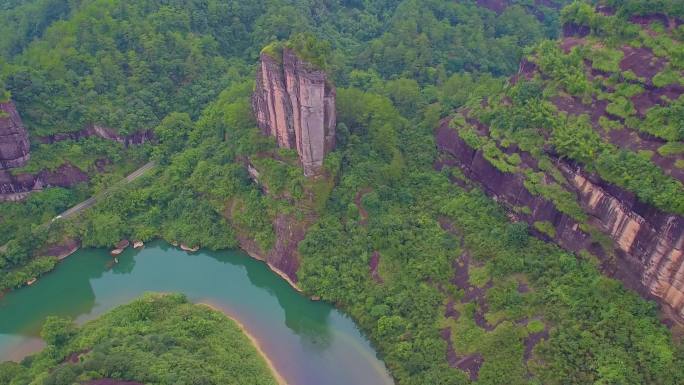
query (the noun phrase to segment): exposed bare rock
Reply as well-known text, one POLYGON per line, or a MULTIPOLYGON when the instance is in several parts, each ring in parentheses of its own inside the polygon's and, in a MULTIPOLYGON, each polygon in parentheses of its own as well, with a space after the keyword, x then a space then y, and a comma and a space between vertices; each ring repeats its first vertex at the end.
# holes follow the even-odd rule
POLYGON ((24 166, 28 160, 30 155, 29 151, 30 147, 27 132, 15 107, 13 102, 9 101, 0 104, 0 170, 24 166))
POLYGON ((181 243, 180 246, 181 250, 192 253, 196 252, 201 248, 198 246, 189 246, 183 243, 181 243))
POLYGON ((130 241, 126 240, 128 239, 124 239, 120 241, 115 245, 116 248, 123 249, 127 248, 130 244, 130 241))
POLYGON ((370 260, 369 261, 369 268, 370 274, 372 278, 375 282, 380 284, 384 282, 380 275, 378 271, 378 269, 380 261, 380 254, 377 250, 373 252, 373 253, 370 260))
POLYGON ((524 341, 525 349, 523 356, 526 363, 532 357, 532 353, 535 346, 544 340, 548 340, 550 335, 549 331, 546 326, 541 332, 531 333, 526 337, 524 341))
POLYGON ((574 252, 586 250, 602 258, 605 270, 645 297, 657 299, 661 304, 671 309, 671 313, 680 321, 684 321, 684 220, 681 216, 663 213, 637 200, 633 194, 609 184, 595 176, 585 173, 581 168, 556 158, 556 165, 570 183, 569 187, 575 194, 584 211, 589 215, 589 222, 614 240, 614 252, 618 257, 617 262, 607 258, 595 239, 580 229, 579 223, 559 210, 549 201, 540 196, 531 194, 524 186, 524 177, 519 174, 502 172, 487 161, 480 150, 473 150, 445 120, 436 131, 437 143, 442 155, 435 167, 439 169, 445 166, 459 167, 467 177, 479 183, 489 196, 510 207, 527 206, 530 213, 516 213, 516 217, 531 224, 537 221, 547 221, 555 227, 556 234, 551 238, 532 229, 533 234, 555 242, 564 248, 574 252))
POLYGON ((10 172, 5 170, 0 170, 0 201, 17 201, 23 199, 32 191, 38 191, 48 187, 69 187, 88 180, 88 175, 76 167, 68 163, 66 163, 54 170, 44 170, 35 174, 22 174, 14 175, 10 172))
POLYGON ((275 245, 269 250, 264 251, 259 246, 252 238, 239 234, 237 237, 241 248, 253 258, 264 261, 271 269, 282 277, 296 289, 299 290, 297 286, 298 279, 297 274, 300 264, 300 259, 298 251, 298 244, 305 238, 307 229, 312 223, 312 219, 299 220, 291 215, 283 214, 279 214, 274 221, 273 226, 275 233, 275 245))
MULTIPOLYGON (((88 180, 88 175, 69 163, 62 165, 54 170, 43 170, 35 174, 21 173, 15 175, 5 170, 25 166, 30 156, 30 145, 27 131, 24 126, 13 102, 9 101, 0 104, 0 201, 17 201, 25 199, 30 192, 41 190, 48 187, 69 187, 88 180)), ((111 129, 96 125, 92 125, 80 131, 71 133, 60 133, 44 137, 37 138, 40 143, 52 143, 64 140, 77 140, 93 136, 122 143, 126 146, 145 143, 154 139, 152 131, 143 131, 127 136, 121 136, 111 129)), ((102 163, 107 161, 102 159, 97 166, 98 171, 102 169, 102 163)))
POLYGON ((336 117, 335 102, 336 94, 335 89, 328 80, 326 73, 303 61, 291 50, 283 48, 282 57, 275 58, 266 53, 262 53, 256 81, 256 87, 252 99, 252 105, 258 125, 264 134, 275 137, 278 145, 283 148, 296 149, 305 175, 310 176, 320 173, 325 155, 334 148, 336 117))
POLYGON ((629 194, 611 186, 602 187, 600 183, 593 182, 583 175, 567 168, 562 168, 563 172, 569 174, 583 204, 598 225, 614 240, 620 254, 639 270, 642 285, 653 295, 672 308, 678 316, 684 319, 684 260, 682 251, 684 247, 684 218, 678 215, 662 213, 654 209, 639 203, 629 194))
POLYGON ((130 244, 131 243, 127 240, 125 239, 120 241, 116 244, 114 249, 110 251, 110 255, 114 257, 115 257, 123 253, 125 250, 130 244))
POLYGON ((80 248, 80 241, 74 238, 66 238, 61 241, 44 246, 38 253, 38 255, 50 256, 54 256, 61 260, 65 259, 76 251, 80 248))

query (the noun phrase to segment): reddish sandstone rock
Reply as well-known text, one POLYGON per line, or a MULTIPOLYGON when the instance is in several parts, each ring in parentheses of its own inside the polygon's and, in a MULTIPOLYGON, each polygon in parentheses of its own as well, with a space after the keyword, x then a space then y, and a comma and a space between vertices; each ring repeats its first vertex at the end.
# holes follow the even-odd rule
POLYGON ((29 158, 29 144, 28 135, 13 102, 9 101, 0 104, 0 170, 5 169, 24 166, 29 158))
POLYGON ((48 187, 70 187, 89 179, 88 175, 70 163, 66 163, 54 170, 44 170, 35 174, 24 173, 15 175, 6 170, 0 170, 0 201, 11 201, 24 199, 31 191, 38 191, 48 187))
POLYGON ((282 57, 275 58, 266 53, 261 54, 260 65, 257 73, 256 86, 252 99, 252 106, 258 125, 264 134, 275 137, 278 145, 283 148, 296 149, 305 175, 310 176, 320 173, 325 155, 334 148, 336 117, 335 102, 336 94, 334 86, 328 81, 326 73, 301 60, 291 49, 283 48, 282 57))
MULTIPOLYGON (((589 222, 611 238, 614 242, 614 252, 618 257, 617 262, 604 257, 604 269, 609 273, 624 282, 626 286, 637 291, 645 297, 657 299, 679 322, 684 319, 684 218, 678 215, 664 213, 638 201, 633 194, 607 183, 565 160, 555 159, 556 165, 570 183, 570 188, 589 217, 589 222)), ((533 234, 555 242, 565 249, 575 252, 585 249, 603 258, 602 251, 592 237, 579 228, 579 223, 556 208, 553 203, 540 196, 531 194, 524 186, 524 177, 519 174, 502 172, 486 160, 481 151, 470 148, 452 127, 445 120, 435 133, 438 147, 442 155, 435 168, 451 166, 460 168, 468 178, 479 183, 487 194, 509 207, 529 207, 529 213, 516 213, 517 217, 531 224, 538 221, 545 221, 553 224, 556 234, 552 238, 532 230, 533 234)))

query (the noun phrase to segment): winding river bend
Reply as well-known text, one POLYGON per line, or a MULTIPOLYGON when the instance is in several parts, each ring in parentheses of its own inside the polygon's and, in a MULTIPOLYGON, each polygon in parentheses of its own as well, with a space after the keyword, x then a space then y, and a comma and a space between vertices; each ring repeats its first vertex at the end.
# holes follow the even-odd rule
POLYGON ((0 299, 0 360, 17 360, 43 347, 38 335, 45 317, 49 315, 71 316, 79 323, 92 319, 118 305, 126 303, 148 291, 185 293, 192 302, 204 302, 220 308, 243 324, 288 383, 292 385, 391 385, 393 381, 367 340, 363 337, 351 319, 326 303, 312 301, 296 292, 263 264, 237 251, 208 252, 204 251, 191 255, 160 241, 155 241, 138 250, 128 249, 119 258, 119 264, 112 266, 107 250, 99 249, 79 250, 32 286, 12 292, 0 299))

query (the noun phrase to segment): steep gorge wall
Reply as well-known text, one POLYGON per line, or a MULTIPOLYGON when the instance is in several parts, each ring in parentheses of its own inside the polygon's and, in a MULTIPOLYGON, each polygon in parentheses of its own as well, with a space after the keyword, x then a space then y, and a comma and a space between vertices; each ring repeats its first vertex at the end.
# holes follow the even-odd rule
POLYGON ((252 98, 252 106, 259 126, 264 134, 275 137, 278 145, 283 148, 296 149, 306 177, 316 175, 321 171, 325 155, 334 148, 336 119, 335 101, 336 97, 335 89, 328 80, 326 73, 301 60, 291 49, 283 48, 282 58, 275 58, 266 53, 262 53, 256 81, 255 91, 252 98))
POLYGON ((684 320, 684 268, 682 254, 684 247, 684 218, 678 215, 663 213, 638 202, 633 195, 573 170, 566 166, 561 169, 576 190, 583 207, 592 217, 596 225, 614 240, 618 254, 631 266, 636 266, 641 278, 641 284, 653 295, 672 308, 678 317, 684 320))
MULTIPOLYGON (((612 239, 617 260, 610 260, 594 238, 580 228, 580 224, 572 218, 558 210, 553 203, 540 196, 531 194, 524 186, 524 177, 519 174, 502 172, 486 160, 482 152, 469 147, 453 128, 445 120, 436 131, 437 145, 442 155, 436 167, 452 166, 460 168, 468 178, 479 183, 488 195, 510 207, 526 206, 530 209, 527 213, 517 212, 515 216, 531 224, 538 221, 549 221, 557 231, 551 239, 564 248, 574 252, 586 250, 602 258, 603 265, 606 272, 623 281, 626 286, 637 291, 645 297, 657 299, 668 311, 668 315, 680 322, 684 321, 684 260, 682 253, 684 246, 684 220, 681 216, 663 213, 636 200, 634 195, 609 184, 571 164, 555 159, 557 166, 571 184, 570 188, 589 217, 588 222, 612 239)), ((534 234, 545 239, 549 236, 533 230, 534 234)))
POLYGON ((96 137, 117 142, 122 144, 125 146, 138 145, 150 142, 154 140, 154 135, 152 130, 141 131, 128 135, 121 135, 109 128, 97 125, 91 125, 79 131, 66 133, 58 133, 47 136, 38 137, 37 139, 40 143, 49 144, 66 140, 79 140, 91 137, 96 137))

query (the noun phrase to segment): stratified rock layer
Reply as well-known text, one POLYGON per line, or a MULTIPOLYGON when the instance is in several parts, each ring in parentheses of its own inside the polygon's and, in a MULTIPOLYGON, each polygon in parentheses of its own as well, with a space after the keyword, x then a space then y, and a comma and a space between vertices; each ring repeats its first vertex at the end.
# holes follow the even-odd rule
MULTIPOLYGON (((663 213, 637 200, 633 194, 609 184, 597 177, 586 173, 578 166, 556 158, 556 165, 571 184, 571 188, 585 212, 589 215, 589 223, 610 237, 614 242, 614 252, 618 260, 607 258, 595 239, 581 229, 578 222, 558 210, 553 203, 540 196, 531 194, 524 186, 524 177, 519 174, 502 172, 486 160, 482 151, 471 148, 445 120, 436 132, 437 145, 442 155, 436 167, 452 166, 460 168, 468 178, 479 183, 488 195, 510 207, 528 206, 530 212, 514 214, 520 219, 532 224, 538 221, 550 222, 555 228, 555 235, 551 240, 571 251, 587 250, 603 258, 604 267, 608 272, 645 297, 657 299, 668 310, 667 315, 680 322, 684 320, 684 218, 678 215, 663 213)), ((548 235, 534 231, 535 235, 548 239, 548 235)))
POLYGON ((30 147, 27 133, 13 103, 9 102, 0 103, 0 170, 11 168, 24 166, 30 157, 29 151, 30 147))
POLYGON ((4 170, 0 170, 0 201, 17 201, 22 200, 28 196, 32 191, 39 191, 49 187, 70 187, 80 183, 88 181, 88 175, 76 167, 67 162, 54 170, 43 170, 35 174, 24 173, 13 175, 10 171, 4 170))
POLYGON ((334 87, 328 82, 325 72, 316 69, 310 64, 299 59, 293 51, 284 48, 281 58, 273 58, 268 54, 262 53, 256 81, 256 86, 252 101, 252 106, 259 126, 265 135, 275 136, 278 146, 297 150, 305 175, 310 176, 320 173, 325 155, 334 148, 336 119, 335 101, 336 95, 334 87))

